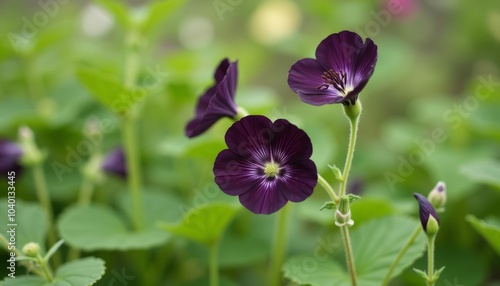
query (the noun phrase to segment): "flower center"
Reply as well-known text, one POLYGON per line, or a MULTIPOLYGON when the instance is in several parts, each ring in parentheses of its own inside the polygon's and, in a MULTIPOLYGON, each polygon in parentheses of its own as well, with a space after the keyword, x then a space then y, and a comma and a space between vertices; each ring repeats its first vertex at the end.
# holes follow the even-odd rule
POLYGON ((331 85, 345 95, 347 94, 346 89, 346 73, 341 70, 339 72, 335 72, 331 69, 329 70, 324 72, 322 76, 321 76, 324 81, 325 82, 316 88, 319 90, 324 90, 328 89, 330 85, 331 85))
POLYGON ((279 164, 278 164, 274 162, 266 162, 264 166, 264 174, 269 178, 273 178, 277 176, 279 174, 280 170, 279 164))

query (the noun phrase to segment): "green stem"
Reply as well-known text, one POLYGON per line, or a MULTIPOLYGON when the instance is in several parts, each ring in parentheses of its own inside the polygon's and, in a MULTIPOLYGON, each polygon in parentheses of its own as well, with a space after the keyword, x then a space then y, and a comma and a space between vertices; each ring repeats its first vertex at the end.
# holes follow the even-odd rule
POLYGON ((123 132, 127 166, 128 174, 128 181, 132 203, 134 226, 136 230, 142 229, 142 206, 141 183, 141 178, 139 162, 138 148, 137 144, 136 139, 135 125, 133 120, 127 119, 124 122, 124 127, 123 132))
MULTIPOLYGON (((56 237, 55 226, 53 216, 53 210, 48 192, 44 173, 42 163, 37 163, 33 168, 33 172, 36 191, 37 196, 39 201, 43 208, 47 216, 49 225, 48 241, 48 245, 53 246, 57 241, 56 237)), ((61 258, 58 252, 53 255, 53 262, 56 267, 61 264, 61 258)))
MULTIPOLYGON (((131 198, 133 203, 133 221, 135 229, 138 230, 142 228, 142 207, 141 184, 141 176, 139 162, 140 162, 138 153, 139 147, 136 140, 138 137, 136 133, 135 118, 132 108, 134 106, 129 106, 123 119, 123 138, 127 164, 128 176, 127 176, 131 198)), ((138 48, 134 46, 134 42, 127 41, 128 45, 129 45, 125 61, 124 84, 127 89, 132 90, 135 88, 138 74, 139 64, 139 59, 138 48)), ((134 39, 139 36, 136 31, 132 31, 128 37, 134 39)))
POLYGON ((432 236, 428 236, 428 279, 427 284, 428 286, 432 286, 435 284, 434 273, 434 244, 436 235, 430 235, 432 236))
POLYGON ((319 173, 318 176, 318 183, 323 187, 330 197, 335 203, 337 203, 339 202, 339 198, 332 187, 331 186, 319 173))
POLYGON ((38 263, 42 269, 46 280, 49 282, 51 282, 53 281, 53 277, 52 272, 49 267, 47 261, 45 261, 38 253, 37 257, 38 263))
POLYGON ((218 260, 218 248, 219 242, 216 242, 211 245, 209 250, 210 252, 210 260, 209 264, 210 270, 209 268, 210 274, 210 286, 217 286, 219 285, 218 260))
POLYGON ((84 178, 81 187, 78 200, 78 204, 82 206, 87 206, 90 204, 94 189, 94 184, 88 179, 84 178))
POLYGON ((350 125, 350 137, 349 141, 347 154, 345 163, 343 173, 342 172, 343 179, 340 184, 340 197, 344 196, 346 193, 346 188, 348 180, 348 178, 354 154, 355 147, 357 136, 358 126, 359 120, 359 116, 354 119, 349 119, 350 125))
POLYGON ((398 254, 396 258, 392 264, 383 281, 382 286, 387 286, 390 281, 392 274, 400 261, 418 236, 422 228, 420 224, 419 223, 408 240, 405 245, 398 254))
POLYGON ((357 284, 356 272, 353 253, 349 234, 349 230, 348 225, 345 225, 341 227, 341 231, 343 243, 345 248, 346 255, 346 259, 351 281, 352 286, 356 286, 357 284))
POLYGON ((271 266, 270 268, 268 286, 277 286, 281 285, 281 270, 285 255, 287 247, 287 237, 289 221, 291 205, 287 204, 279 211, 276 224, 273 246, 271 253, 271 266))

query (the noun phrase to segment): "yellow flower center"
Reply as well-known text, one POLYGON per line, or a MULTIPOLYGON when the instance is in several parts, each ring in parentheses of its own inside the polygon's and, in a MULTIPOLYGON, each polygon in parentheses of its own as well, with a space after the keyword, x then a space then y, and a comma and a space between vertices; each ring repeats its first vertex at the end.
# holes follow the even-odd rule
POLYGON ((268 176, 266 177, 272 178, 276 177, 279 173, 280 169, 278 164, 274 162, 269 162, 264 164, 264 173, 268 176))

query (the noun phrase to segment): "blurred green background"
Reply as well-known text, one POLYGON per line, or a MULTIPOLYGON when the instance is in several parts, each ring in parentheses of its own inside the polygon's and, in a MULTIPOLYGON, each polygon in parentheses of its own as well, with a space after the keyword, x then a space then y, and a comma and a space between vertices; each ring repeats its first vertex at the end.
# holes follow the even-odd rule
MULTIPOLYGON (((447 266, 438 285, 500 285, 500 257, 465 219, 467 214, 500 223, 500 6, 497 0, 472 1, 392 0, 369 1, 275 0, 262 1, 222 0, 218 1, 183 1, 177 10, 166 18, 159 18, 145 36, 147 44, 141 53, 139 83, 148 88, 148 95, 133 103, 141 115, 139 126, 141 163, 145 189, 169 194, 190 207, 202 198, 195 196, 214 187, 212 169, 214 157, 225 147, 223 135, 232 122, 223 119, 201 137, 189 141, 184 135, 185 124, 192 117, 197 97, 211 84, 214 68, 224 56, 240 62, 236 102, 253 114, 264 114, 272 119, 285 118, 303 128, 311 137, 314 147, 313 159, 326 178, 334 180, 326 164, 343 166, 349 127, 339 104, 316 107, 304 104, 287 86, 287 71, 299 58, 312 57, 319 42, 331 33, 349 29, 372 39, 378 46, 378 62, 373 76, 360 96, 363 108, 357 147, 350 178, 360 184, 363 198, 353 213, 357 225, 374 217, 390 214, 417 215, 417 209, 412 192, 427 194, 439 180, 446 181, 449 201, 445 213, 441 215, 441 230, 438 236, 436 264, 447 266), (153 87, 146 82, 153 75, 159 79, 153 87)), ((89 119, 111 120, 114 127, 96 147, 104 152, 121 144, 120 118, 100 104, 84 86, 76 75, 80 67, 91 66, 112 78, 123 79, 125 31, 121 21, 92 1, 8 1, 0 1, 0 137, 15 140, 19 126, 28 125, 35 131, 38 144, 50 154, 45 165, 49 188, 58 214, 75 201, 81 181, 78 164, 58 178, 53 162, 67 164, 66 157, 85 137, 82 132, 89 119)), ((260 285, 265 271, 273 224, 272 217, 256 216, 244 210, 230 227, 229 234, 247 240, 253 252, 242 255, 239 260, 222 262, 223 276, 237 285, 260 285)), ((317 211, 327 197, 319 187, 310 199, 296 206, 289 255, 312 252, 318 236, 331 231, 333 213, 317 211)), ((161 273, 163 285, 186 285, 205 275, 205 254, 193 244, 179 240, 162 250, 169 255, 163 268, 151 270, 161 273)), ((92 254, 105 258, 108 270, 125 268, 136 276, 145 275, 129 261, 126 253, 101 251, 92 254)), ((109 177, 96 191, 96 201, 112 204, 117 194, 126 190, 125 182, 109 177)), ((18 199, 35 200, 31 176, 23 174, 18 179, 18 199)), ((410 269, 390 285, 422 285, 410 269)), ((147 1, 129 1, 128 5, 140 16, 147 1)), ((223 194, 211 191, 209 200, 234 200, 223 194)), ((107 272, 102 285, 114 278, 107 272)), ((415 264, 425 268, 425 258, 415 264)), ((83 154, 82 163, 89 157, 83 154)))

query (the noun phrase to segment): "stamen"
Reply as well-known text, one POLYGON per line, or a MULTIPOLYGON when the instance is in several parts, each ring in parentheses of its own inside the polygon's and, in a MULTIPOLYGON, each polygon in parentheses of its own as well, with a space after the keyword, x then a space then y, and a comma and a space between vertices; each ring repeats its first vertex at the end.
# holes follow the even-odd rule
POLYGON ((338 72, 334 72, 333 69, 329 69, 329 70, 324 72, 322 76, 321 76, 325 83, 318 86, 317 89, 320 90, 326 90, 331 85, 336 89, 345 94, 346 78, 346 73, 341 70, 338 72))

